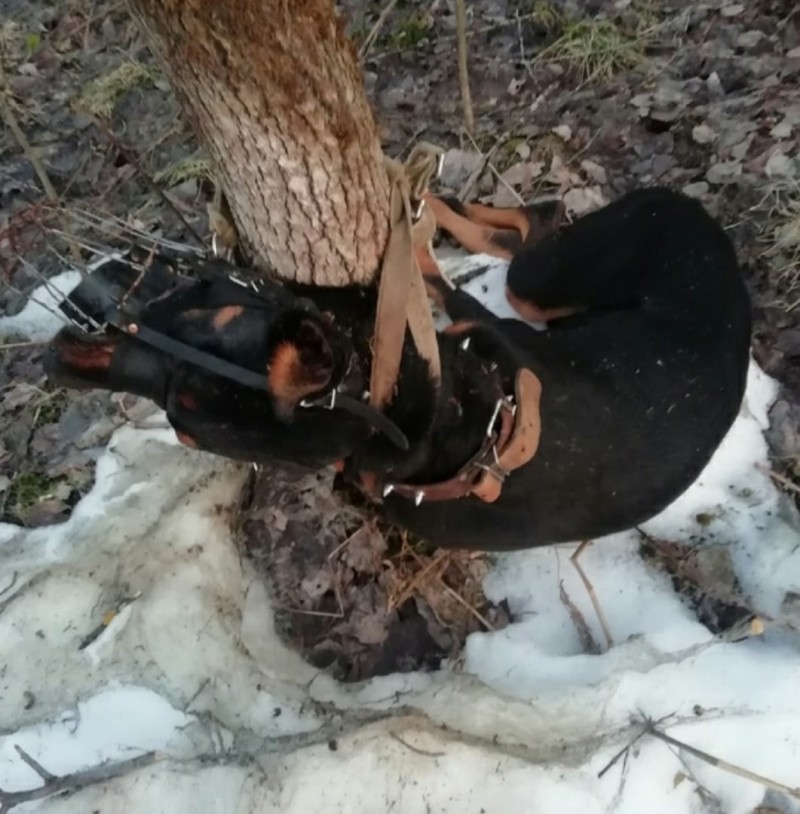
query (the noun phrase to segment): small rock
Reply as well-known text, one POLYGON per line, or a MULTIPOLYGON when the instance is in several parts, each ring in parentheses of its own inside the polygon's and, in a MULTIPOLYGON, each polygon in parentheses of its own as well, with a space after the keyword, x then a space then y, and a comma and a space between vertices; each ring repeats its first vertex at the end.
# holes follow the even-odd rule
POLYGON ((721 11, 721 15, 725 17, 729 18, 737 16, 741 14, 745 11, 745 6, 742 4, 735 3, 737 4, 732 4, 722 7, 721 11))
POLYGON ((17 69, 18 73, 23 76, 39 76, 39 70, 35 64, 31 62, 27 62, 20 65, 17 69))
POLYGON ((787 52, 786 57, 792 59, 800 59, 800 47, 796 47, 787 52))
POLYGON ((694 127, 692 131, 692 137, 695 142, 699 144, 708 144, 716 140, 717 134, 706 124, 701 124, 694 127))
POLYGON ((708 182, 703 181, 687 184, 682 190, 684 194, 692 198, 701 199, 708 195, 710 188, 708 182))

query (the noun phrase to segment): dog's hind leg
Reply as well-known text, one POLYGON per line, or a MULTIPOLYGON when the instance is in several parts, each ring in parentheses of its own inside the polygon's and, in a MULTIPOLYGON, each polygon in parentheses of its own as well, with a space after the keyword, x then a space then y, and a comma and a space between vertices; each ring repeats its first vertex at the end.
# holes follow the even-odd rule
POLYGON ((638 302, 650 271, 651 246, 660 236, 690 227, 695 220, 700 220, 698 228, 707 228, 697 203, 666 190, 655 189, 629 194, 606 206, 582 217, 556 234, 550 234, 535 246, 523 247, 511 260, 507 278, 507 297, 511 305, 525 318, 535 321, 553 319, 589 309, 630 307, 638 302))
POLYGON ((424 198, 436 218, 437 226, 450 234, 459 244, 472 253, 483 253, 509 260, 524 246, 533 245, 561 224, 565 211, 561 201, 550 201, 534 205, 512 208, 497 208, 476 204, 463 204, 455 198, 439 198, 429 194, 424 198))

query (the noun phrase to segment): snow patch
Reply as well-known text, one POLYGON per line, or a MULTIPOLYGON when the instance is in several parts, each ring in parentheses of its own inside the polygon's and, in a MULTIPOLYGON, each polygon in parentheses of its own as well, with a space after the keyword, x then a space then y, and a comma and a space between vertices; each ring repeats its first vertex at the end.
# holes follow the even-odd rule
MULTIPOLYGON (((582 613, 597 642, 605 641, 588 595, 569 559, 575 545, 498 555, 485 587, 493 599, 508 599, 516 621, 503 631, 469 637, 463 671, 389 676, 346 687, 311 667, 279 640, 267 590, 237 549, 232 523, 246 468, 178 446, 171 430, 117 430, 98 462, 95 486, 63 525, 34 530, 0 526, 0 648, 6 657, 0 687, 0 786, 6 790, 35 787, 39 781, 14 750, 16 743, 56 774, 155 749, 165 756, 150 767, 63 798, 32 804, 27 810, 132 814, 181 811, 344 812, 488 812, 680 814, 707 810, 697 783, 717 798, 725 814, 748 814, 766 797, 763 786, 683 755, 649 737, 599 778, 598 774, 638 730, 632 719, 669 716, 660 726, 673 736, 788 785, 795 785, 800 741, 800 667, 795 638, 777 630, 736 644, 711 636, 663 575, 643 563, 634 531, 596 541, 581 557, 608 620, 615 645, 599 655, 587 655, 559 595, 559 584, 582 613)), ((743 411, 715 456, 690 490, 643 528, 651 535, 685 543, 727 545, 741 583, 757 610, 779 618, 787 592, 800 592, 800 535, 797 514, 762 470, 769 463, 763 435, 776 385, 752 362, 743 411)), ((486 262, 488 270, 464 286, 505 316, 504 264, 486 257, 442 263, 455 278, 470 274, 486 262)), ((25 330, 45 336, 41 311, 25 330)))

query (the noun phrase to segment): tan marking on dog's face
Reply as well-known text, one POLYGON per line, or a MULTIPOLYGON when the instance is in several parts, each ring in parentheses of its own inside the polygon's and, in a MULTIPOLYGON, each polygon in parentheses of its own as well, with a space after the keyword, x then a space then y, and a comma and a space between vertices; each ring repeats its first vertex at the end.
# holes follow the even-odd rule
POLYGON ((289 340, 277 346, 270 360, 267 376, 270 392, 275 400, 278 411, 283 416, 289 415, 297 403, 305 397, 325 386, 329 379, 329 371, 317 370, 303 361, 298 347, 289 340))
POLYGON ((116 346, 115 341, 103 342, 98 342, 90 340, 83 340, 62 336, 56 339, 55 346, 62 362, 76 369, 87 371, 107 370, 110 366, 116 346))
POLYGON ((213 327, 218 330, 220 330, 230 323, 234 319, 240 316, 244 311, 244 306, 226 306, 219 309, 216 313, 212 321, 213 327))

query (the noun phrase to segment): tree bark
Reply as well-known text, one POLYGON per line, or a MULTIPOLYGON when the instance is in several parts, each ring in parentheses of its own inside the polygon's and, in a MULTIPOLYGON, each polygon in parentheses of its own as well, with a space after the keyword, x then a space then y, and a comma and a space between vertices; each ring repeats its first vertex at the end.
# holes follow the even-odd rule
POLYGON ((271 270, 284 279, 313 284, 340 285, 369 282, 376 273, 388 238, 389 187, 375 122, 365 95, 356 53, 334 11, 332 0, 130 0, 130 5, 165 67, 184 111, 215 164, 244 249, 257 267, 271 270))

